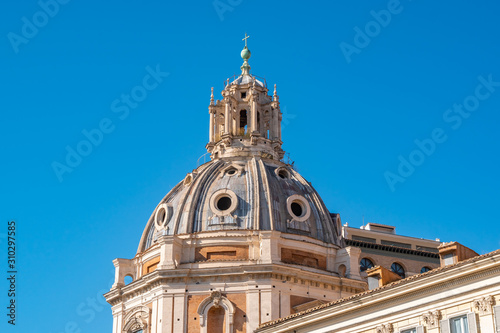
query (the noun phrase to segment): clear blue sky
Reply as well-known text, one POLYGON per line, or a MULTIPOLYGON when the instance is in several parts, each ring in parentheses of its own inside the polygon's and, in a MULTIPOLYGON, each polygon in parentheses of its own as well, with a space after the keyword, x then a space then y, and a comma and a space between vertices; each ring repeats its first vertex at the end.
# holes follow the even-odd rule
MULTIPOLYGON (((364 221, 396 225, 398 234, 460 242, 482 254, 500 248, 498 216, 500 179, 499 174, 500 49, 499 6, 496 2, 402 0, 399 4, 389 1, 270 1, 226 0, 214 1, 73 1, 45 8, 51 15, 40 13, 43 9, 36 0, 5 3, 0 18, 1 123, 1 187, 0 236, 5 236, 9 219, 17 222, 18 313, 16 332, 111 332, 112 319, 110 307, 102 304, 102 293, 110 288, 114 257, 133 258, 145 224, 159 200, 196 165, 208 138, 208 106, 211 86, 219 97, 225 79, 239 72, 242 37, 248 31, 252 73, 266 77, 269 86, 277 82, 284 119, 283 144, 303 176, 313 183, 330 210, 341 214, 342 221, 358 228, 364 221), (71 172, 56 173, 53 165, 66 165, 67 146, 90 154, 72 162, 71 172), (90 147, 84 145, 84 130, 91 132, 100 126, 107 132, 90 147), (127 106, 120 96, 133 92, 140 102, 127 106), (161 74, 145 83, 152 90, 145 90, 143 80, 152 70, 161 74), (426 144, 420 149, 415 140, 426 144)), ((6 324, 6 278, 0 278, 0 332, 15 331, 6 324)), ((5 238, 0 238, 2 277, 5 273, 5 238)))

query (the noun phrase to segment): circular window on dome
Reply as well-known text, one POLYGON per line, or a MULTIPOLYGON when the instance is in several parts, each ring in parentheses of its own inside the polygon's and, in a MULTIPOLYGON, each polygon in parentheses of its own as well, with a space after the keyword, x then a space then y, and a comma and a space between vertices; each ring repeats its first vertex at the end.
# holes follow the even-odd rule
POLYGON ((302 217, 304 212, 304 209, 302 203, 297 201, 298 202, 292 202, 291 205, 291 209, 293 214, 299 217, 302 217))
POLYGON ((155 226, 158 230, 166 226, 169 222, 172 216, 173 210, 173 206, 169 203, 161 203, 156 211, 154 219, 155 219, 155 226))
POLYGON ((311 213, 309 204, 306 199, 306 198, 300 195, 291 195, 287 200, 287 207, 288 213, 292 216, 294 220, 301 222, 305 221, 309 218, 311 213))
POLYGON ((157 223, 161 225, 164 223, 166 216, 166 212, 165 208, 161 207, 158 212, 157 217, 157 223))
POLYGON ((288 179, 290 178, 290 174, 288 170, 284 167, 280 167, 275 170, 275 173, 279 178, 284 179, 288 179))
POLYGON ((222 189, 213 193, 210 199, 210 207, 213 213, 219 216, 229 215, 233 213, 236 209, 238 205, 238 198, 234 192, 228 189, 222 189))
POLYGON ((225 172, 229 175, 233 175, 237 173, 237 170, 235 168, 231 168, 229 169, 225 172))
POLYGON ((231 204, 232 202, 230 197, 228 196, 221 196, 217 201, 216 205, 219 210, 222 211, 228 210, 231 206, 231 204))
POLYGON ((185 177, 184 181, 184 185, 186 185, 187 186, 191 184, 193 180, 193 175, 191 174, 189 174, 185 177))
POLYGON ((240 175, 242 174, 244 170, 244 167, 245 166, 234 163, 232 163, 220 170, 219 177, 220 178, 227 176, 233 176, 240 175))

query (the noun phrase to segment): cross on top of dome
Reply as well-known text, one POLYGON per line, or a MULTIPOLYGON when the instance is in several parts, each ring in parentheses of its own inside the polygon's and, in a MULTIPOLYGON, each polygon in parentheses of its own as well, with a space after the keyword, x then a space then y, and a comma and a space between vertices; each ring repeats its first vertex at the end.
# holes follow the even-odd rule
POLYGON ((248 36, 245 32, 245 38, 241 39, 245 41, 245 45, 242 51, 241 52, 241 57, 243 58, 244 62, 242 66, 241 65, 242 75, 249 75, 249 72, 251 68, 249 64, 248 65, 248 60, 251 56, 251 53, 247 45, 247 39, 251 36, 248 36))

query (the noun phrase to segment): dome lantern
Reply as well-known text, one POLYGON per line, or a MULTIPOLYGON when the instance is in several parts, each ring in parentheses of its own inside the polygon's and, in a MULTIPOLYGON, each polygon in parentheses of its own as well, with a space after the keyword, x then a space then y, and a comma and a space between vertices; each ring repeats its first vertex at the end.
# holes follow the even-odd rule
POLYGON ((242 73, 232 81, 228 79, 225 83, 225 88, 222 92, 222 99, 214 103, 212 95, 209 108, 210 120, 209 141, 206 147, 212 159, 241 156, 258 156, 278 160, 282 159, 284 155, 281 138, 281 122, 282 116, 276 91, 270 96, 265 79, 249 74, 250 68, 248 61, 251 55, 247 42, 249 36, 245 33, 245 45, 240 54, 244 62, 241 67, 242 73))

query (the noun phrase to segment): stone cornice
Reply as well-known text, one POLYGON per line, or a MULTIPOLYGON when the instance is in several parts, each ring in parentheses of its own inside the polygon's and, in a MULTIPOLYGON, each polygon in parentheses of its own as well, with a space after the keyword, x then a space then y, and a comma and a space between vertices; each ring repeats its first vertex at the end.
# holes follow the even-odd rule
POLYGON ((439 259, 439 254, 431 252, 398 247, 390 245, 384 245, 380 244, 361 241, 349 239, 345 239, 346 246, 353 246, 363 248, 367 248, 380 250, 399 253, 414 255, 439 259))
POLYGON ((284 283, 287 282, 294 284, 303 284, 315 287, 327 289, 331 291, 339 291, 352 293, 356 293, 366 289, 366 283, 362 281, 339 277, 335 274, 324 271, 311 272, 298 268, 277 264, 271 264, 267 265, 249 265, 196 269, 157 270, 148 274, 124 287, 114 289, 104 295, 107 301, 113 306, 119 303, 143 294, 159 286, 179 288, 173 284, 186 284, 207 283, 217 281, 217 278, 221 282, 242 282, 262 279, 277 280, 284 283))

